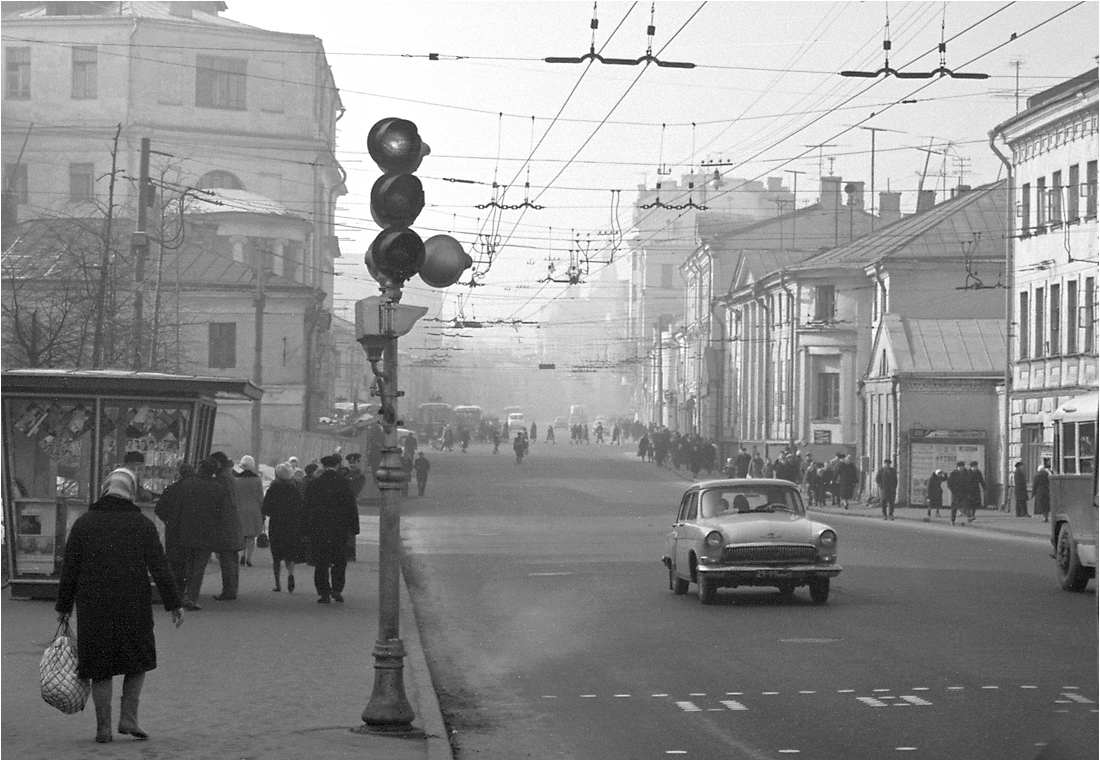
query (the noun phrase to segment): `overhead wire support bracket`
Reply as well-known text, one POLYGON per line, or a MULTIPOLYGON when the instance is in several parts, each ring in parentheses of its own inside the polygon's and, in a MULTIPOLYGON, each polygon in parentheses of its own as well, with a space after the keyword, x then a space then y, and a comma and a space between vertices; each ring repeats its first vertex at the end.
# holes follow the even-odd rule
POLYGON ((645 62, 646 64, 653 63, 659 67, 670 68, 692 69, 696 67, 696 63, 675 61, 662 61, 653 55, 652 44, 655 28, 653 21, 655 10, 655 2, 651 7, 651 21, 647 28, 648 40, 647 53, 635 59, 619 58, 606 58, 595 52, 595 31, 598 27, 598 20, 596 16, 596 6, 594 2, 593 17, 589 25, 593 31, 589 52, 579 57, 552 56, 544 58, 544 62, 575 64, 593 60, 608 65, 616 65, 635 66, 645 62))

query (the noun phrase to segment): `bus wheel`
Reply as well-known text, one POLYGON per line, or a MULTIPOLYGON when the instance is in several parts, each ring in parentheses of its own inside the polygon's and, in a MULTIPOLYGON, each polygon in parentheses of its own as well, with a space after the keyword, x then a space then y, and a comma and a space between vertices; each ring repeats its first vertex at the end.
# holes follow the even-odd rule
POLYGON ((1076 592, 1084 591, 1090 577, 1090 569, 1082 565, 1078 556, 1077 550, 1068 525, 1063 525, 1059 531, 1056 552, 1056 564, 1059 583, 1064 590, 1076 592))

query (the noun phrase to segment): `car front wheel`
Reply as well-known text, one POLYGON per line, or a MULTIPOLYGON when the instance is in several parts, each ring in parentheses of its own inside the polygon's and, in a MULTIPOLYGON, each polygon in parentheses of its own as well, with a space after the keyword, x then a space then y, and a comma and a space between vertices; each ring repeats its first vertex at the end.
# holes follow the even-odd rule
POLYGON ((809 589, 811 598, 814 604, 821 605, 825 604, 828 599, 830 591, 830 578, 818 578, 812 579, 809 583, 809 589))
POLYGON ((669 588, 677 595, 685 595, 688 590, 689 584, 688 580, 680 578, 676 573, 674 569, 670 567, 669 572, 669 588))
POLYGON ((711 605, 716 601, 718 588, 715 581, 705 576, 700 576, 698 583, 699 602, 704 605, 711 605))
POLYGON ((1090 575, 1089 569, 1081 564, 1073 538, 1068 525, 1063 525, 1059 531, 1056 552, 1056 565, 1059 582, 1062 588, 1067 591, 1080 592, 1085 590, 1090 575))

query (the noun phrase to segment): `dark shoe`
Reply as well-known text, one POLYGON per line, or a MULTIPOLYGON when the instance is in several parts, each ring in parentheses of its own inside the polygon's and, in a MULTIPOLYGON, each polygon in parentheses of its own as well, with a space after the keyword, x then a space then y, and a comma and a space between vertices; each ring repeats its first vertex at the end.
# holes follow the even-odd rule
POLYGON ((246 564, 245 558, 242 556, 240 559, 240 564, 241 566, 245 566, 246 564))
POLYGON ((233 601, 238 598, 235 596, 215 595, 212 599, 219 601, 233 601))
POLYGON ((295 578, 293 575, 289 575, 287 581, 287 588, 288 592, 294 592, 295 588, 295 578))
POLYGON ((322 595, 317 601, 317 603, 322 604, 330 604, 330 597, 326 595, 322 595))
POLYGON ((198 604, 192 603, 185 603, 183 606, 184 609, 188 611, 201 611, 202 609, 198 604))
POLYGON ((245 565, 248 567, 252 567, 253 565, 251 561, 245 561, 244 565, 245 565))
POLYGON ((339 603, 343 603, 344 599, 341 593, 337 592, 333 592, 331 595, 332 599, 339 603))
POLYGON ((280 592, 282 591, 281 586, 277 585, 273 588, 273 592, 280 592))

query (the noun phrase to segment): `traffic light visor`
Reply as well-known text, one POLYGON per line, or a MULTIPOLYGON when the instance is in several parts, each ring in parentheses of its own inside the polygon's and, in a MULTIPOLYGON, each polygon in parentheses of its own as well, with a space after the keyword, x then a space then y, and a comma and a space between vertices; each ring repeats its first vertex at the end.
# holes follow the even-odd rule
POLYGON ((430 152, 429 146, 422 141, 413 122, 397 118, 389 118, 378 121, 369 131, 367 140, 369 155, 387 174, 404 174, 416 171, 425 155, 430 152))

